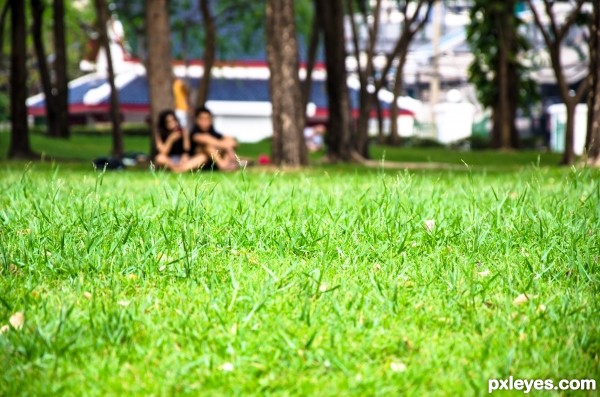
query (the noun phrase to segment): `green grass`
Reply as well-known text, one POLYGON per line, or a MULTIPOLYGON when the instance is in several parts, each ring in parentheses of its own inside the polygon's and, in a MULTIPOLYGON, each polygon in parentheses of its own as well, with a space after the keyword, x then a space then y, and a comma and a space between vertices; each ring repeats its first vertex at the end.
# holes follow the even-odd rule
POLYGON ((375 170, 363 173, 341 167, 314 168, 303 171, 266 172, 259 168, 233 174, 203 173, 180 175, 146 172, 97 173, 86 169, 41 164, 3 163, 0 169, 0 327, 16 312, 24 312, 24 327, 0 335, 0 395, 241 395, 415 395, 487 395, 488 378, 600 379, 599 265, 600 247, 600 174, 593 170, 526 166, 516 171, 407 172, 375 170), (513 300, 524 293, 530 298, 518 306, 513 300), (432 231, 424 227, 425 220, 436 220, 432 231))
MULTIPOLYGON (((561 154, 553 153, 526 151, 519 151, 504 153, 492 151, 467 151, 451 150, 443 148, 409 148, 372 145, 370 150, 372 159, 397 162, 422 163, 443 163, 459 165, 467 164, 471 166, 482 167, 490 169, 505 169, 533 165, 547 166, 559 164, 561 154)), ((89 133, 85 130, 80 133, 76 133, 68 140, 49 138, 37 131, 30 134, 31 148, 38 153, 43 154, 48 159, 56 158, 62 161, 74 161, 89 164, 93 158, 108 156, 111 149, 111 137, 106 133, 89 133)), ((256 143, 241 143, 239 151, 239 155, 243 157, 257 159, 260 154, 270 154, 270 141, 266 140, 256 143)), ((124 148, 126 152, 149 152, 149 142, 148 137, 137 135, 125 135, 124 140, 124 148)), ((9 134, 0 130, 0 161, 6 160, 9 143, 9 134)), ((311 162, 316 163, 322 158, 322 153, 316 153, 310 156, 311 162)))

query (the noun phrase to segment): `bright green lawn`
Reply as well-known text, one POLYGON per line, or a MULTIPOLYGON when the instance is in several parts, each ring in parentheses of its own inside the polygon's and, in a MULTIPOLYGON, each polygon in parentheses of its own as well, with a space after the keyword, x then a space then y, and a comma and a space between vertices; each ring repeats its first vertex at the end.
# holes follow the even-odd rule
POLYGON ((258 168, 231 174, 206 173, 179 175, 144 171, 107 173, 37 164, 25 171, 23 163, 0 165, 0 327, 16 312, 24 313, 24 327, 0 335, 0 396, 31 395, 117 396, 124 395, 189 395, 454 396, 487 394, 488 378, 600 379, 600 320, 600 173, 594 170, 525 167, 516 172, 423 172, 385 171, 359 172, 332 167, 293 172, 267 172, 258 168), (430 231, 423 225, 428 219, 436 222, 430 231))

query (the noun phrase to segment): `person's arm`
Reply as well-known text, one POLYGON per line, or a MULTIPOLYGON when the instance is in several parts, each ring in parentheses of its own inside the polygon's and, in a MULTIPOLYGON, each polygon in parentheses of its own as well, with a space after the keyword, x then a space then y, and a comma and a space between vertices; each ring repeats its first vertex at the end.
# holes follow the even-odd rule
POLYGON ((182 156, 182 160, 186 161, 189 159, 191 152, 191 144, 190 137, 187 131, 183 131, 182 134, 183 144, 183 148, 184 152, 182 156))
POLYGON ((166 148, 166 143, 162 141, 162 140, 159 135, 160 134, 155 134, 155 141, 158 155, 159 154, 168 154, 168 148, 166 148))
POLYGON ((213 146, 219 149, 231 149, 231 143, 227 140, 220 140, 206 133, 202 133, 200 134, 195 134, 193 138, 195 142, 204 145, 208 145, 213 146))
POLYGON ((181 137, 181 133, 176 132, 172 132, 166 139, 164 142, 157 136, 157 148, 161 154, 168 155, 175 141, 182 138, 181 137), (159 147, 159 143, 160 141, 160 145, 159 147))

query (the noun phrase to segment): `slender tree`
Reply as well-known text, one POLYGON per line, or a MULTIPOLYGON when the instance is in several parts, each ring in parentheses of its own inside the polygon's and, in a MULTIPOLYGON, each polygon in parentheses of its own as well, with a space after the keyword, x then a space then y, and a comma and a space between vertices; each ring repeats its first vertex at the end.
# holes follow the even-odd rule
POLYGON ((26 104, 27 90, 26 50, 26 32, 25 3, 21 0, 10 0, 11 26, 11 62, 10 66, 11 128, 11 133, 8 154, 8 158, 12 159, 27 158, 31 158, 35 157, 30 147, 29 138, 29 133, 27 121, 27 108, 26 104))
POLYGON ((33 20, 32 28, 33 42, 45 99, 46 116, 48 129, 47 134, 52 137, 68 138, 70 134, 68 120, 68 89, 67 66, 65 45, 65 15, 64 4, 62 0, 53 0, 53 9, 54 61, 51 68, 47 61, 47 55, 43 38, 43 28, 45 4, 42 0, 30 0, 33 20))
POLYGON ((400 11, 403 17, 403 21, 400 34, 392 51, 387 57, 386 62, 379 79, 376 81, 375 90, 376 95, 385 84, 388 74, 396 60, 396 69, 393 80, 393 99, 390 108, 390 129, 389 144, 395 145, 400 143, 397 119, 399 110, 397 100, 404 88, 403 81, 403 73, 409 47, 415 36, 424 26, 430 14, 434 0, 417 0, 412 2, 416 5, 411 13, 410 9, 410 0, 399 1, 400 11), (424 6, 426 7, 425 12, 422 12, 424 6))
POLYGON ((327 160, 331 162, 359 160, 362 158, 352 148, 352 129, 351 110, 347 82, 347 73, 345 60, 346 56, 344 46, 339 44, 344 42, 344 9, 342 0, 315 0, 316 13, 323 32, 325 56, 326 60, 328 104, 329 117, 325 140, 327 148, 327 160))
POLYGON ((591 81, 588 99, 588 124, 586 144, 588 155, 588 163, 593 166, 600 167, 600 2, 593 2, 593 8, 592 19, 590 25, 590 77, 591 81))
POLYGON ((307 105, 310 101, 312 84, 312 74, 316 61, 320 35, 321 31, 321 27, 315 8, 314 12, 306 58, 306 74, 305 78, 302 82, 302 91, 303 109, 306 109, 307 105))
POLYGON ((561 45, 569 30, 576 22, 580 15, 580 11, 585 0, 576 0, 572 9, 564 19, 560 25, 553 10, 554 1, 548 0, 543 0, 545 12, 549 20, 549 27, 543 22, 540 13, 534 5, 532 0, 527 0, 533 14, 535 22, 542 35, 550 56, 552 66, 562 101, 565 105, 566 109, 565 142, 565 151, 561 163, 565 165, 571 164, 575 161, 574 144, 574 129, 575 107, 580 102, 589 86, 590 80, 587 78, 583 80, 573 95, 570 94, 570 89, 563 71, 561 56, 561 45))
POLYGON ((7 17, 10 9, 10 0, 6 0, 0 12, 0 65, 3 65, 4 59, 4 35, 7 17))
POLYGON ((267 54, 270 73, 270 88, 272 108, 273 135, 272 146, 272 154, 273 162, 278 165, 297 166, 306 165, 308 161, 303 134, 304 112, 299 75, 298 50, 295 25, 294 0, 266 0, 266 20, 267 54))
POLYGON ((158 114, 163 110, 173 107, 173 74, 171 60, 170 32, 167 5, 167 0, 146 0, 146 13, 147 71, 149 87, 152 131, 151 140, 151 152, 154 156, 156 152, 156 138, 158 134, 157 125, 158 114))
POLYGON ((69 101, 68 82, 67 63, 66 46, 65 23, 65 11, 64 0, 53 0, 53 31, 55 58, 54 65, 55 78, 54 91, 56 103, 56 128, 55 132, 57 137, 66 138, 70 137, 69 120, 69 101))
POLYGON ((100 46, 106 51, 108 80, 110 88, 110 111, 109 113, 112 126, 112 157, 121 158, 123 154, 123 135, 121 125, 121 118, 118 91, 115 84, 115 74, 114 70, 110 44, 107 29, 107 24, 109 20, 109 12, 106 0, 95 0, 98 24, 98 29, 100 46))
POLYGON ((211 78, 212 69, 214 65, 216 53, 216 35, 215 18, 211 11, 209 0, 199 0, 205 34, 204 41, 203 66, 204 70, 202 80, 201 78, 196 101, 196 105, 199 107, 204 105, 208 98, 211 78))
POLYGON ((366 159, 369 159, 369 141, 368 132, 369 122, 374 100, 374 96, 369 91, 368 85, 374 74, 374 65, 373 61, 379 28, 381 12, 381 0, 376 0, 374 7, 370 10, 373 20, 372 24, 368 23, 369 12, 366 2, 361 0, 359 2, 363 24, 367 27, 368 35, 366 46, 366 58, 364 68, 361 61, 361 47, 359 41, 359 35, 355 19, 354 0, 347 0, 347 6, 351 24, 354 51, 357 64, 357 72, 360 83, 359 94, 359 102, 358 117, 355 134, 353 138, 353 147, 357 154, 366 159))
POLYGON ((43 40, 44 3, 40 0, 31 0, 31 5, 33 21, 32 28, 33 41, 40 77, 45 98, 45 105, 48 128, 48 135, 56 137, 59 136, 57 123, 58 107, 58 103, 55 96, 54 86, 51 81, 50 72, 47 60, 47 56, 43 40))
POLYGON ((517 108, 528 103, 536 92, 536 85, 527 75, 527 70, 520 60, 523 52, 529 49, 530 45, 519 31, 522 22, 515 13, 516 0, 475 0, 471 12, 471 22, 467 29, 467 38, 474 55, 474 60, 469 68, 469 79, 477 88, 478 99, 486 107, 492 109, 492 124, 491 138, 493 148, 504 149, 518 148, 519 144, 516 123, 517 108))

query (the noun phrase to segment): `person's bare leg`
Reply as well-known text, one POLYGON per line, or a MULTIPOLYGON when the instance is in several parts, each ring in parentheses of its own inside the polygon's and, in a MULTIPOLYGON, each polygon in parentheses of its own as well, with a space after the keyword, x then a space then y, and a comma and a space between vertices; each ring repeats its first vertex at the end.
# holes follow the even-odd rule
POLYGON ((224 156, 222 151, 213 146, 209 146, 206 148, 210 157, 220 170, 227 171, 231 171, 237 169, 237 163, 232 162, 231 160, 224 156))
POLYGON ((175 171, 176 172, 178 167, 169 157, 169 156, 162 154, 158 154, 155 158, 155 163, 156 165, 164 167, 171 171, 175 171))
POLYGON ((181 168, 182 172, 200 169, 203 166, 208 163, 209 158, 208 157, 205 153, 200 153, 191 157, 181 168))

